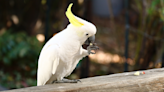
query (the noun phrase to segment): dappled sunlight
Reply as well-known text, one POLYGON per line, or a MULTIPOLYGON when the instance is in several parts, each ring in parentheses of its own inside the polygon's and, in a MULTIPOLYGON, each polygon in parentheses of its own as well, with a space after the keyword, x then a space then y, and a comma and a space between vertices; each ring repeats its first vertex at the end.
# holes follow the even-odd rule
POLYGON ((35 29, 39 29, 42 25, 42 24, 41 20, 37 20, 35 27, 35 29))
POLYGON ((118 54, 114 54, 116 55, 113 55, 113 61, 115 62, 119 62, 120 60, 120 58, 118 54))
POLYGON ((39 42, 44 42, 45 41, 45 37, 44 34, 37 34, 36 37, 37 38, 39 42))
POLYGON ((19 20, 17 16, 16 15, 12 15, 11 17, 15 25, 16 23, 16 26, 19 22, 19 20))
POLYGON ((122 56, 121 58, 118 54, 115 54, 108 53, 101 51, 97 51, 96 54, 90 55, 89 56, 90 59, 98 63, 103 64, 107 64, 112 62, 116 63, 123 62, 122 56))
POLYGON ((78 0, 79 5, 80 4, 83 4, 84 0, 78 0))

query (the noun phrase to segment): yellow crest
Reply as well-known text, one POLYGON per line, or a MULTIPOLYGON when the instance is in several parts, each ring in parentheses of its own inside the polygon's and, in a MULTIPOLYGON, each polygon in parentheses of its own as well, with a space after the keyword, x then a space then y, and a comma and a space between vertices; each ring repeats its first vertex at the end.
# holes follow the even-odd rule
POLYGON ((70 23, 75 26, 77 27, 81 27, 83 24, 84 26, 84 24, 78 21, 73 14, 71 10, 71 8, 73 4, 72 2, 68 7, 66 13, 67 18, 68 18, 70 23))

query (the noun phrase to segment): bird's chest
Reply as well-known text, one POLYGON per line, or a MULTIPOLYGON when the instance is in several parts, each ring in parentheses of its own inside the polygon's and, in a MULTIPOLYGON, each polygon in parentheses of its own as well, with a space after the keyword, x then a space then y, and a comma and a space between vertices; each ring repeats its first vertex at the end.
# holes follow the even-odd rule
POLYGON ((62 56, 60 57, 63 62, 70 62, 75 61, 73 59, 77 57, 79 55, 81 46, 78 42, 72 41, 71 42, 63 43, 65 44, 61 45, 60 51, 59 55, 60 54, 59 56, 62 56))

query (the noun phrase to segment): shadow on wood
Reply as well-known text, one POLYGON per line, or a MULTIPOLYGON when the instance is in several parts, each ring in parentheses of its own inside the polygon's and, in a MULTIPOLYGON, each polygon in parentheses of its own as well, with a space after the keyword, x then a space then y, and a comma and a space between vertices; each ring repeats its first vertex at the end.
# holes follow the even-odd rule
POLYGON ((3 92, 40 92, 101 92, 99 91, 108 92, 148 92, 152 91, 159 92, 164 92, 164 68, 158 68, 160 69, 156 69, 144 70, 145 74, 140 74, 142 75, 136 76, 135 77, 134 72, 130 72, 114 74, 110 75, 95 77, 81 79, 81 82, 77 83, 63 83, 47 85, 43 86, 35 87, 31 87, 19 89, 12 90, 6 91, 3 92))

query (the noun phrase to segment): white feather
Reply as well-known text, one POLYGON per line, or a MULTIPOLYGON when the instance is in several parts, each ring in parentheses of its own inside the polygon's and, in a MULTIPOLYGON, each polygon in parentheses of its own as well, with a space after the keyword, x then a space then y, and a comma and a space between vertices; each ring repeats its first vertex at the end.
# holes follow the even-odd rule
POLYGON ((49 79, 52 75, 53 74, 55 74, 57 66, 58 66, 59 60, 57 52, 58 48, 56 45, 51 45, 47 47, 45 46, 46 47, 42 49, 42 54, 41 52, 38 64, 38 72, 37 81, 38 79, 37 83, 38 81, 37 85, 44 85, 49 79))
POLYGON ((76 30, 75 32, 73 27, 67 27, 67 28, 53 37, 46 43, 41 52, 38 63, 38 68, 37 81, 37 85, 43 85, 51 83, 55 80, 61 80, 65 77, 71 74, 71 73, 75 68, 80 59, 81 59, 89 54, 88 53, 87 50, 83 49, 82 46, 82 45, 87 38, 88 37, 82 39, 78 37, 76 30))

